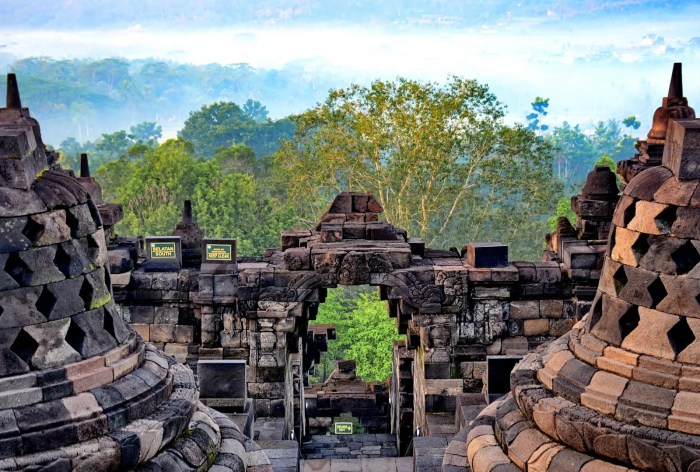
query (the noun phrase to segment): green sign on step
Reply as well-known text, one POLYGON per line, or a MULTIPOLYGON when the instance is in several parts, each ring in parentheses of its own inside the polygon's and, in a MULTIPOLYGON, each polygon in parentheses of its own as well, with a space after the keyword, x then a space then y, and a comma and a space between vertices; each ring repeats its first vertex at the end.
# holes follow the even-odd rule
POLYGON ((176 248, 176 242, 152 242, 150 245, 150 257, 153 259, 174 259, 177 257, 176 248))
POLYGON ((339 435, 342 434, 353 434, 353 423, 351 422, 337 422, 335 423, 334 424, 334 428, 335 434, 339 435))
POLYGON ((206 261, 223 261, 228 262, 232 261, 233 257, 232 244, 206 244, 206 261))

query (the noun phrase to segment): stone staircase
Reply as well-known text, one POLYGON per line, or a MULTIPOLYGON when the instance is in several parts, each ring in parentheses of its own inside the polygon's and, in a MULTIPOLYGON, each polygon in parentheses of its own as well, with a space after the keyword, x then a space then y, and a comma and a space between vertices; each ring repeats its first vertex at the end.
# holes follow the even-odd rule
POLYGON ((345 459, 314 459, 302 460, 300 464, 300 472, 413 472, 413 461, 411 457, 379 457, 377 458, 345 459))
POLYGON ((426 437, 417 437, 413 439, 413 469, 417 472, 469 472, 466 459, 466 438, 469 424, 481 411, 486 406, 483 393, 461 394, 456 400, 455 413, 427 413, 428 430, 430 435, 426 437))
POLYGON ((291 440, 285 440, 283 436, 284 426, 284 418, 275 418, 263 417, 255 420, 253 428, 254 432, 254 438, 256 442, 264 452, 270 461, 274 472, 298 472, 300 455, 298 442, 291 440))
POLYGON ((396 437, 389 434, 354 434, 350 435, 314 435, 302 444, 302 452, 305 459, 354 459, 388 457, 396 457, 398 454, 396 446, 396 437))

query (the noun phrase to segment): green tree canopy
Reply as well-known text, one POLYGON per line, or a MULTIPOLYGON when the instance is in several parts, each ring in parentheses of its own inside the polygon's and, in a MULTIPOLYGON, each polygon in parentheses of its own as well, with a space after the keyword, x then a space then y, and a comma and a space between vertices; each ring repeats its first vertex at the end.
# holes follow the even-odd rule
POLYGON ((347 89, 333 90, 325 102, 295 118, 297 127, 294 136, 282 145, 276 156, 278 174, 300 214, 316 219, 336 192, 347 190, 371 191, 384 207, 387 220, 405 229, 413 236, 422 236, 429 245, 460 245, 477 240, 500 240, 511 245, 516 257, 535 257, 541 248, 542 235, 546 230, 546 216, 554 209, 561 187, 552 175, 552 151, 548 144, 523 126, 508 126, 503 123, 504 108, 486 86, 474 81, 453 77, 444 84, 426 83, 401 78, 393 82, 376 81, 369 87, 354 85, 347 89))
POLYGON ((240 254, 245 255, 261 254, 265 248, 277 246, 279 242, 279 233, 290 225, 292 214, 287 206, 265 194, 252 175, 241 174, 235 171, 225 172, 213 161, 205 161, 194 157, 191 143, 181 139, 172 139, 155 147, 137 145, 130 148, 127 154, 102 166, 97 172, 97 178, 102 182, 104 195, 107 200, 122 202, 125 210, 124 219, 117 225, 117 232, 126 235, 163 235, 170 234, 181 217, 184 200, 193 200, 195 217, 204 234, 210 237, 236 237, 240 254))
POLYGON ((162 137, 162 127, 154 122, 149 122, 145 121, 130 127, 130 132, 128 136, 134 143, 143 144, 151 146, 155 146, 160 138, 162 137))
POLYGON ((372 290, 367 287, 339 287, 329 291, 325 302, 320 305, 317 319, 312 324, 332 324, 336 326, 337 339, 329 342, 328 349, 321 357, 321 363, 317 368, 317 380, 324 381, 334 368, 335 361, 345 359, 357 361, 357 375, 366 381, 385 381, 391 372, 393 341, 403 339, 397 332, 394 320, 388 317, 385 302, 380 300, 376 289, 372 290))
POLYGON ((239 106, 232 102, 218 102, 213 104, 204 106, 198 111, 190 113, 189 117, 185 122, 183 129, 179 132, 179 136, 193 143, 196 156, 211 158, 219 148, 228 147, 234 144, 247 142, 255 122, 243 112, 239 106))
POLYGON ((535 131, 546 131, 550 126, 541 123, 541 118, 547 115, 548 113, 547 109, 549 105, 549 98, 543 98, 538 96, 531 104, 533 111, 526 116, 528 123, 528 129, 535 131))
POLYGON ((584 132, 579 125, 573 126, 566 121, 560 126, 555 127, 544 137, 555 149, 554 171, 556 175, 564 184, 566 190, 570 193, 576 193, 584 183, 587 175, 593 169, 597 162, 603 155, 615 162, 632 157, 635 152, 634 145, 637 140, 626 132, 624 128, 638 129, 640 125, 634 116, 630 116, 621 122, 615 119, 597 122, 592 132, 584 132))
POLYGON ((257 101, 248 100, 242 108, 234 102, 219 102, 204 106, 199 110, 191 113, 178 135, 194 144, 195 154, 199 157, 210 158, 214 156, 219 149, 241 144, 250 146, 258 158, 262 158, 276 151, 280 139, 290 137, 293 131, 294 124, 290 119, 284 119, 273 121, 267 119, 267 109, 257 101))
POLYGON ((267 121, 269 113, 266 107, 256 100, 248 99, 244 104, 242 108, 244 114, 258 123, 264 123, 267 121))

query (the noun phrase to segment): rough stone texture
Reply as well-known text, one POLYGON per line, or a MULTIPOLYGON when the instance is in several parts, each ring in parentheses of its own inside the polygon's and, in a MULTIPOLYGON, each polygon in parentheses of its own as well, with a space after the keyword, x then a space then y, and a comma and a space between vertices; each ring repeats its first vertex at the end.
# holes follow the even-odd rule
MULTIPOLYGON (((597 294, 588 313, 570 332, 543 349, 529 354, 511 373, 511 394, 483 411, 474 423, 483 424, 479 436, 467 436, 467 450, 498 447, 507 453, 510 464, 521 470, 623 471, 632 470, 676 471, 693 469, 700 461, 700 421, 697 414, 697 350, 696 321, 700 308, 696 273, 700 258, 696 245, 698 214, 694 213, 693 198, 700 180, 700 156, 696 151, 699 120, 672 121, 666 101, 655 121, 649 136, 653 146, 664 146, 659 136, 667 140, 661 161, 659 147, 639 146, 646 154, 622 168, 638 174, 629 180, 624 197, 614 212, 612 233, 597 294)), ((686 101, 673 94, 682 93, 676 66, 668 99, 684 113, 689 113, 686 101)), ((494 464, 468 456, 473 472, 490 471, 494 464)), ((572 231, 562 224, 559 236, 566 236, 572 231)), ((559 246, 567 239, 558 237, 559 246)))
MULTIPOLYGON (((2 260, 0 292, 0 470, 206 470, 213 465, 225 469, 220 451, 223 439, 246 443, 230 420, 200 405, 193 373, 136 336, 117 311, 112 298, 109 264, 120 270, 131 270, 132 250, 122 249, 108 258, 105 235, 115 218, 108 224, 100 217, 101 192, 84 162, 82 182, 69 173, 54 168, 43 172, 48 163, 37 123, 21 105, 14 75, 8 82, 8 107, 0 110, 0 196, 0 206, 12 205, 13 209, 0 216, 0 256, 2 260)), ((193 326, 179 326, 178 309, 155 309, 155 321, 175 322, 172 341, 193 342, 193 326)), ((251 460, 253 445, 247 444, 240 454, 228 454, 232 462, 261 471, 273 470, 264 455, 251 460)), ((135 315, 142 320, 154 321, 152 309, 150 320, 145 312, 135 315)), ((145 338, 151 338, 150 329, 140 329, 145 338)), ((113 205, 112 217, 119 215, 113 205)))

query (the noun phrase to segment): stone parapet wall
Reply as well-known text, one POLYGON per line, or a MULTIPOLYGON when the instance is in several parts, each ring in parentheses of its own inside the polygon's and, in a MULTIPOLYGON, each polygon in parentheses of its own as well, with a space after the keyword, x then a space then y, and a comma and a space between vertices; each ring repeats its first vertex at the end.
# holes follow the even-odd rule
MULTIPOLYGON (((522 354, 567 332, 580 314, 590 307, 602 259, 600 243, 579 238, 563 229, 555 234, 542 262, 507 262, 507 247, 496 243, 469 245, 461 252, 427 248, 419 238, 408 238, 404 231, 378 219, 382 207, 368 194, 344 193, 335 198, 330 210, 313 230, 282 232, 280 248, 270 249, 260 259, 239 261, 236 270, 226 273, 202 272, 195 267, 169 272, 146 272, 139 263, 126 278, 123 274, 114 293, 124 317, 141 336, 195 369, 197 360, 245 360, 247 367, 246 396, 251 399, 256 417, 272 416, 285 417, 285 431, 298 437, 311 430, 308 423, 321 421, 304 413, 303 391, 291 384, 304 377, 327 345, 327 334, 308 330, 328 289, 341 285, 370 285, 378 287, 380 298, 387 301, 388 315, 396 319, 397 331, 405 336, 404 348, 417 354, 394 374, 392 398, 397 399, 390 422, 403 448, 417 429, 428 432, 427 414, 454 411, 458 394, 482 391, 486 356, 522 354)), ((596 185, 590 185, 591 195, 577 203, 577 208, 586 208, 588 220, 595 221, 596 238, 605 230, 610 204, 596 205, 596 185)))

